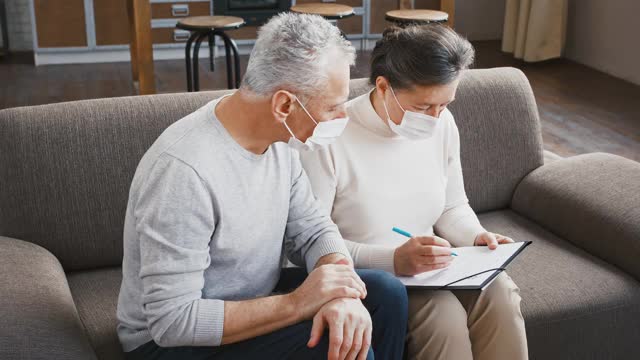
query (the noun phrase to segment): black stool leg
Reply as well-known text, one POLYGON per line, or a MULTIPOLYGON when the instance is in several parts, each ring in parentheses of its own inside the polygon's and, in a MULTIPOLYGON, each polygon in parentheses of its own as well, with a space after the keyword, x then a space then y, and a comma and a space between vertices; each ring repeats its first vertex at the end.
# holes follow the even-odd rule
POLYGON ((241 73, 240 60, 238 47, 233 39, 229 39, 230 44, 233 51, 234 60, 235 78, 235 82, 236 88, 240 88, 242 77, 241 78, 241 73))
POLYGON ((228 89, 233 89, 234 85, 233 72, 231 60, 231 50, 229 42, 227 37, 224 32, 221 31, 217 34, 222 37, 224 42, 225 48, 225 56, 227 76, 227 83, 228 89))
MULTIPOLYGON (((225 32, 219 31, 218 35, 223 38, 225 44, 225 48, 227 52, 227 68, 228 74, 231 68, 230 54, 229 47, 233 53, 233 59, 234 63, 233 68, 235 74, 233 82, 229 83, 229 88, 239 88, 241 83, 241 71, 240 64, 239 51, 236 44, 234 40, 229 37, 225 32)), ((228 80, 230 77, 228 76, 228 80)))
POLYGON ((208 32, 204 32, 199 34, 194 47, 193 62, 193 84, 194 84, 193 88, 196 92, 200 90, 199 83, 199 51, 202 41, 208 36, 208 32))
POLYGON ((187 82, 187 91, 189 92, 193 91, 193 87, 192 83, 193 77, 192 78, 191 55, 191 50, 192 44, 195 39, 198 35, 198 32, 192 32, 191 35, 186 44, 185 53, 186 64, 187 82))
POLYGON ((343 31, 338 25, 338 20, 336 19, 330 18, 326 18, 326 17, 324 18, 330 22, 330 23, 338 28, 342 37, 346 40, 347 40, 347 36, 346 35, 343 31))
POLYGON ((213 72, 215 70, 214 65, 214 45, 215 47, 214 34, 212 33, 210 33, 209 38, 209 45, 210 65, 210 70, 213 72))

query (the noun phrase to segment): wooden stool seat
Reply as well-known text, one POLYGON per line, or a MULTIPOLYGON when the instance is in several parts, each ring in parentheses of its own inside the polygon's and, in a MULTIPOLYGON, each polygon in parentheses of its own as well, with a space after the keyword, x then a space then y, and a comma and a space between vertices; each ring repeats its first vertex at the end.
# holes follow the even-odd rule
POLYGON ((291 11, 297 13, 318 15, 328 20, 337 20, 349 17, 355 15, 353 7, 346 5, 331 3, 305 3, 303 4, 298 4, 290 8, 291 11))
POLYGON ((245 23, 244 19, 232 16, 196 16, 182 19, 177 23, 176 27, 180 29, 192 31, 204 31, 212 29, 223 30, 229 30, 236 29, 244 25, 245 23))
POLYGON ((189 92, 194 91, 199 91, 199 50, 202 42, 208 37, 210 55, 209 53, 211 71, 214 71, 214 58, 215 36, 220 38, 224 41, 228 89, 239 88, 241 81, 241 77, 239 53, 236 43, 224 31, 237 29, 245 25, 244 19, 238 17, 228 16, 195 16, 181 19, 176 25, 176 28, 189 31, 191 34, 186 44, 185 55, 187 74, 187 89, 189 92), (194 45, 192 54, 192 44, 194 45))
POLYGON ((439 23, 443 23, 447 21, 449 16, 446 12, 424 9, 404 9, 400 10, 394 10, 386 12, 385 20, 401 25, 408 24, 420 24, 439 23))

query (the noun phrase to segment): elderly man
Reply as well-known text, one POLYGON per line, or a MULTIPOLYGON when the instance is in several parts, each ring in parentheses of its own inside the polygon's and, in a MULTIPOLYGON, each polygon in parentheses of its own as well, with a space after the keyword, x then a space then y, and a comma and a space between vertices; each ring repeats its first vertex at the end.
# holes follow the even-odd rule
POLYGON ((348 96, 349 67, 354 63, 355 51, 335 27, 317 16, 282 14, 274 18, 260 30, 240 91, 211 102, 167 128, 142 158, 132 182, 125 220, 123 278, 118 304, 118 336, 128 359, 337 359, 401 359, 404 342, 407 312, 407 290, 393 277, 379 270, 353 270, 353 262, 335 225, 314 197, 296 150, 309 151, 335 140, 346 124, 344 104, 348 96), (291 262, 307 268, 281 268, 284 253, 291 262))

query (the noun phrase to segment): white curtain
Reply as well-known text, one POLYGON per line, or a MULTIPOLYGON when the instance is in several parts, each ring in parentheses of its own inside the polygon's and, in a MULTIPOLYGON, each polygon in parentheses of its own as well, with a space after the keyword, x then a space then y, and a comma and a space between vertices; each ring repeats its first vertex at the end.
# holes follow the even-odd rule
POLYGON ((506 0, 505 19, 502 43, 502 51, 514 54, 516 58, 529 62, 540 61, 560 57, 562 54, 565 42, 567 17, 568 0, 506 0))

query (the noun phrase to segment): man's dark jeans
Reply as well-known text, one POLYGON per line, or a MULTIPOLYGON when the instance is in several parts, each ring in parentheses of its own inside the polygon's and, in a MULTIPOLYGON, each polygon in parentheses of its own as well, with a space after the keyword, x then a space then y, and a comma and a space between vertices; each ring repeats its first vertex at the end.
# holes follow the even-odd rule
MULTIPOLYGON (((305 321, 258 337, 235 343, 214 347, 160 347, 153 341, 146 343, 125 355, 128 360, 156 359, 160 360, 179 359, 201 359, 220 360, 239 359, 246 360, 261 359, 326 359, 328 353, 329 335, 327 330, 318 345, 312 349, 307 347, 312 327, 312 321, 305 321)), ((377 270, 356 270, 367 286, 367 298, 362 301, 370 314, 373 322, 372 343, 367 359, 402 360, 407 323, 408 301, 405 287, 389 273, 377 270)), ((287 268, 283 271, 275 292, 288 292, 299 286, 307 276, 306 271, 299 268, 287 268)))

